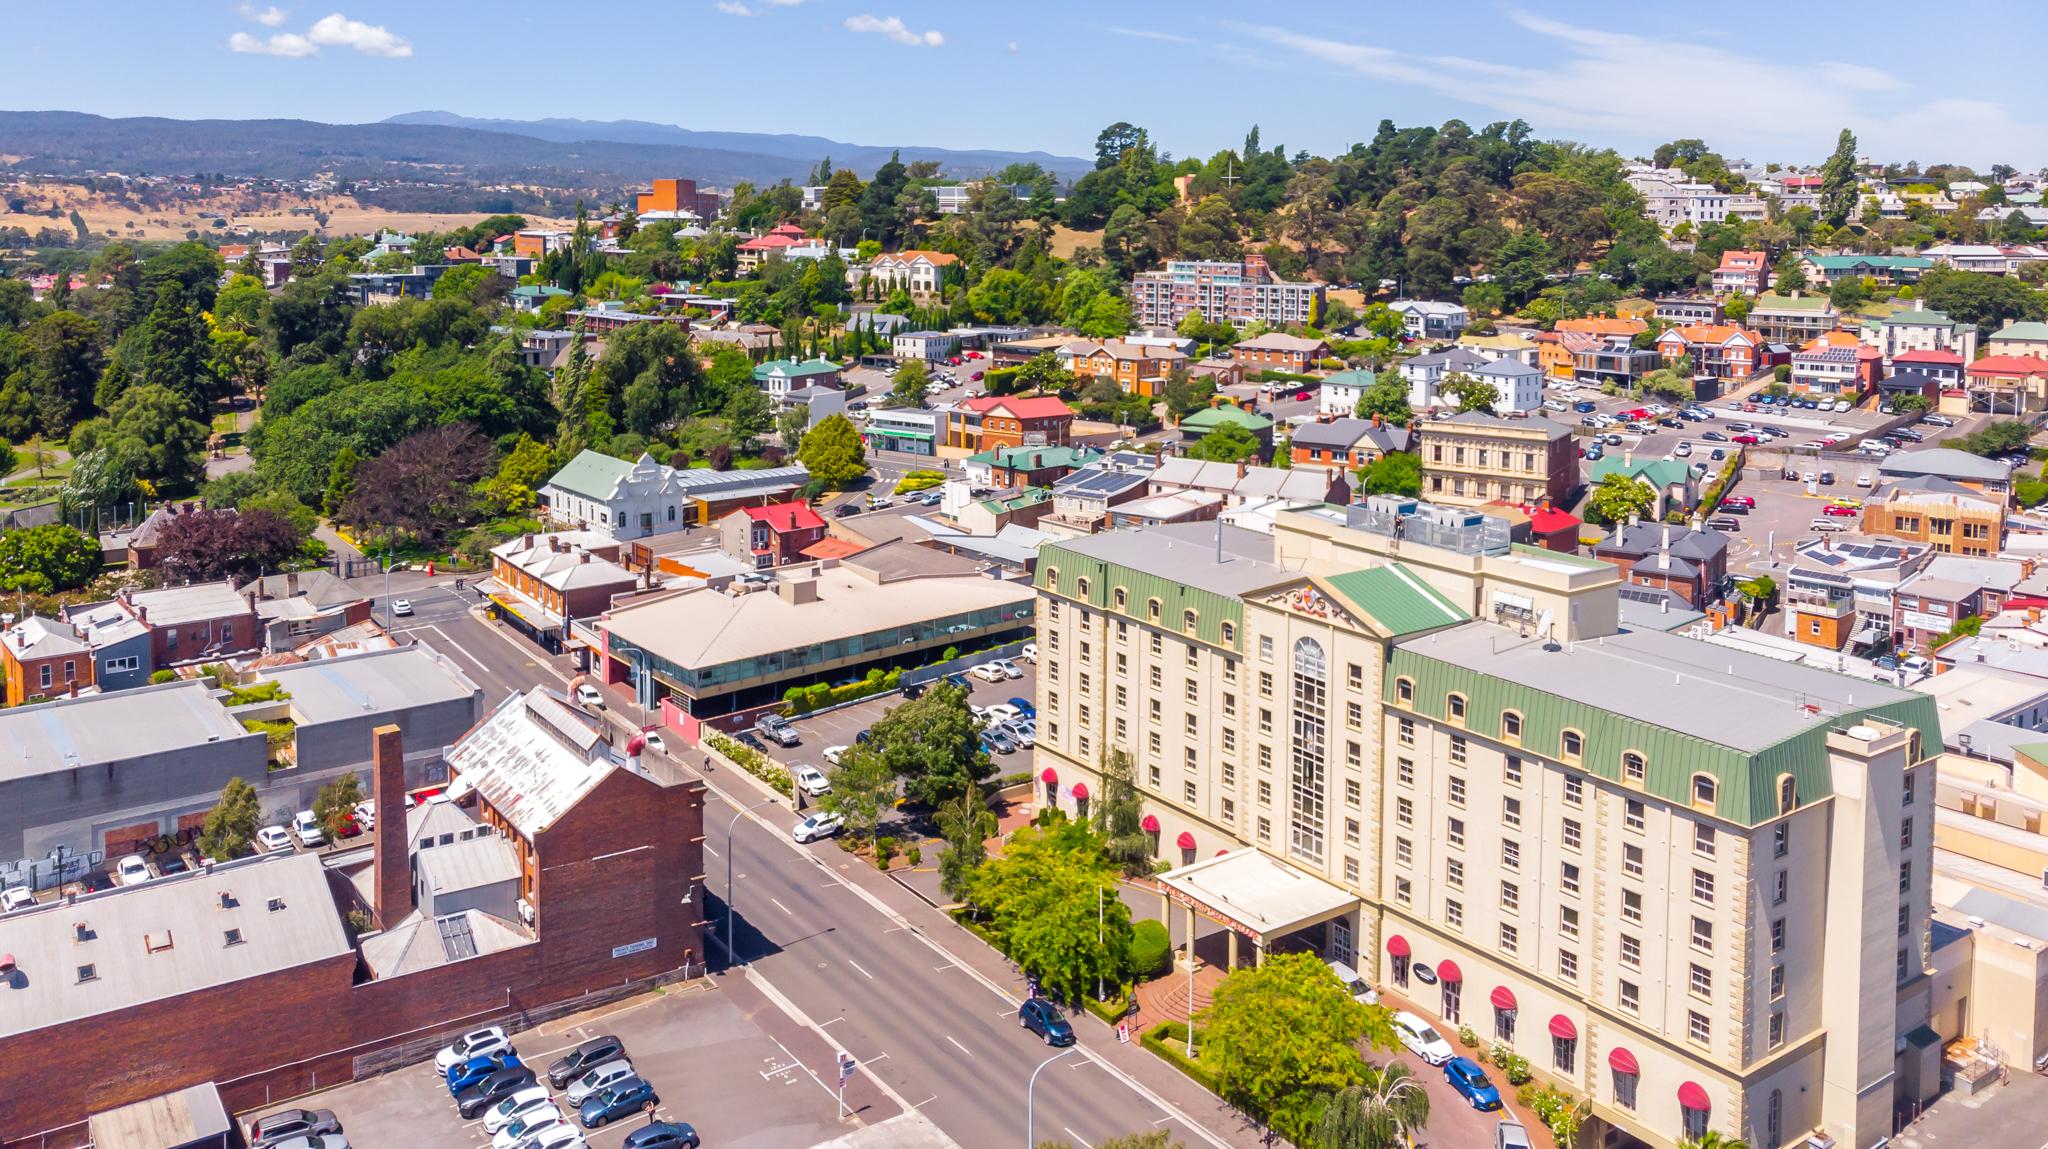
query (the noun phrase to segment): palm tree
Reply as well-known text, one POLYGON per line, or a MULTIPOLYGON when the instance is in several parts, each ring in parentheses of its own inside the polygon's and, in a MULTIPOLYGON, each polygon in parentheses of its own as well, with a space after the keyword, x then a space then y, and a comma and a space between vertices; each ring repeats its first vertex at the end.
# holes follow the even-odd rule
POLYGON ((1366 1066, 1360 1084, 1343 1089, 1330 1098, 1317 1120, 1312 1143, 1318 1149, 1401 1149, 1427 1122, 1429 1107, 1428 1096, 1407 1065, 1391 1063, 1384 1066, 1366 1066))
POLYGON ((1746 1140, 1727 1136, 1718 1131, 1709 1130, 1697 1138, 1680 1140, 1680 1149, 1750 1149, 1746 1140))

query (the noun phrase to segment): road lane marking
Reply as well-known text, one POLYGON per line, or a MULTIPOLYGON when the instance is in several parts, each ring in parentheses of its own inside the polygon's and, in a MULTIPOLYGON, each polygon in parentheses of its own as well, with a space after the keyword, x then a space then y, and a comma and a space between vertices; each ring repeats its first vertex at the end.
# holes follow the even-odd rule
POLYGON ((873 975, 870 974, 856 962, 849 958, 846 963, 849 965, 863 976, 870 980, 874 980, 873 975))
POLYGON ((958 1049, 972 1058, 974 1055, 969 1050, 950 1035, 946 1035, 946 1039, 958 1049))
POLYGON ((956 968, 955 963, 951 962, 932 967, 935 972, 956 968))
POLYGON ((769 900, 787 915, 794 916, 792 912, 777 899, 771 896, 769 900))
POLYGON ((1092 1149, 1092 1145, 1069 1128, 1062 1126, 1064 1132, 1084 1149, 1092 1149))
POLYGON ((840 1015, 823 1022, 818 1023, 821 1029, 837 1022, 845 1020, 845 1015, 840 1015))
POLYGON ((723 857, 715 848, 708 845, 708 843, 703 843, 702 848, 705 852, 709 853, 714 857, 723 857))
MULTIPOLYGON (((914 1110, 921 1110, 923 1106, 930 1104, 938 1099, 937 1095, 933 1095, 909 1107, 914 1110)), ((2043 1149, 2048 1149, 2048 1146, 2044 1146, 2043 1149)))

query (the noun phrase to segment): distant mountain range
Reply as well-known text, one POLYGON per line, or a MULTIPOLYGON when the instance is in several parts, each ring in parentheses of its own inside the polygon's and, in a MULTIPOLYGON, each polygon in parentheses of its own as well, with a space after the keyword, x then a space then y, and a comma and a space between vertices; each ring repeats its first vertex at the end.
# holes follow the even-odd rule
POLYGON ((521 135, 562 143, 589 141, 694 147, 799 160, 806 174, 819 159, 828 156, 836 167, 849 167, 866 177, 898 151, 903 162, 936 161, 946 173, 966 177, 991 174, 1012 163, 1035 163, 1056 174, 1076 178, 1094 167, 1092 160, 1037 151, 961 150, 903 145, 858 145, 816 136, 693 130, 674 125, 632 120, 599 121, 558 118, 525 121, 467 117, 447 111, 419 111, 390 117, 382 123, 466 128, 521 135))
MULTIPOLYGON (((639 187, 656 177, 684 177, 715 186, 803 179, 821 157, 867 177, 893 149, 846 144, 817 137, 687 130, 676 126, 634 122, 472 120, 444 112, 418 112, 371 124, 341 125, 301 120, 180 120, 150 117, 112 118, 67 111, 0 111, 0 153, 19 157, 20 170, 60 174, 113 170, 131 173, 213 173, 298 180, 329 172, 348 179, 460 180, 577 189, 639 187)), ((945 172, 966 178, 991 174, 1011 162, 1034 162, 1063 175, 1077 175, 1093 166, 1085 160, 1045 154, 904 147, 902 160, 935 159, 945 172)))

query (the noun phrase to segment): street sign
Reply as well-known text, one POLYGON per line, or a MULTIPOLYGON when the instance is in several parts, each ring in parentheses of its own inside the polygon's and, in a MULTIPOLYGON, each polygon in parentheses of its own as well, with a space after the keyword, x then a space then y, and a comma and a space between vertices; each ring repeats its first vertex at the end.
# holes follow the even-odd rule
POLYGON ((857 1062, 852 1056, 843 1054, 839 1063, 839 1083, 842 1089, 857 1069, 857 1062))
POLYGON ((1120 1044, 1128 1044, 1130 1039, 1130 1027, 1128 1021, 1122 1021, 1116 1026, 1117 1037, 1120 1044))

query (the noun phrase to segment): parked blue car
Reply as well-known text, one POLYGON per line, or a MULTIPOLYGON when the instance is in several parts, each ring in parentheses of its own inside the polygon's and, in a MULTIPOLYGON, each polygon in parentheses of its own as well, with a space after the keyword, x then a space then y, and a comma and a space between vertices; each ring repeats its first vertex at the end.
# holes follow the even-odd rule
POLYGON ((1036 713, 1034 704, 1029 700, 1022 697, 1013 697, 1008 700, 1008 704, 1016 708, 1020 717, 1033 717, 1036 713))
POLYGON ((522 1063, 516 1053, 508 1050, 494 1054, 467 1059, 450 1068, 447 1079, 451 1095, 458 1093, 500 1069, 520 1067, 522 1063))
POLYGON ((1466 1057, 1456 1057, 1444 1065, 1444 1072, 1448 1083, 1476 1109, 1482 1111, 1499 1110, 1502 1106, 1498 1090, 1477 1063, 1466 1057))
POLYGON ((584 1100, 577 1116, 586 1129, 596 1129, 610 1121, 638 1112, 652 1113, 661 1102, 650 1083, 634 1076, 619 1082, 584 1100))

